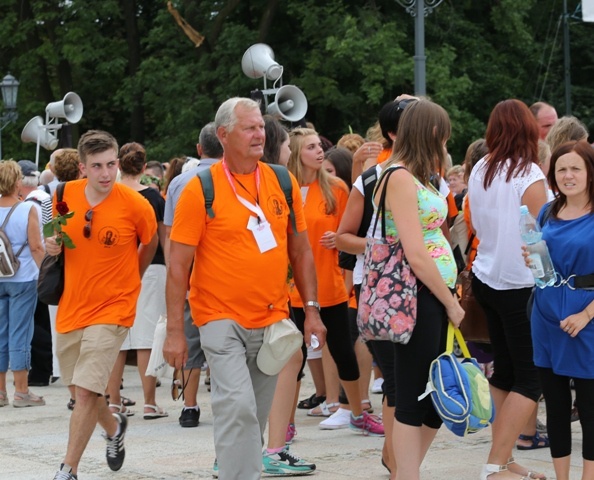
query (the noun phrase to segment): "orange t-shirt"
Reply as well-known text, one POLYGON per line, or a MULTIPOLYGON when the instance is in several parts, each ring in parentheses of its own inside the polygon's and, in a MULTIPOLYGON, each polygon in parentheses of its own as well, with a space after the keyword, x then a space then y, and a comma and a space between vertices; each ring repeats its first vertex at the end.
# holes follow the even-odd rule
POLYGON ((467 270, 470 270, 477 254, 478 247, 479 243, 479 239, 473 234, 471 226, 471 217, 469 197, 468 195, 465 195, 463 202, 464 220, 466 224, 468 232, 468 236, 469 240, 472 236, 472 241, 467 258, 467 270))
POLYGON ((388 147, 390 148, 385 148, 381 151, 376 160, 377 164, 380 164, 387 160, 391 155, 392 153, 392 147, 388 147))
MULTIPOLYGON (((84 237, 83 230, 86 224, 85 215, 91 208, 85 196, 87 179, 68 182, 65 186, 63 200, 74 214, 63 228, 77 248, 72 249, 64 248, 65 262, 65 288, 59 303, 56 325, 57 332, 63 333, 97 324, 115 324, 127 327, 132 326, 136 313, 136 305, 141 286, 138 259, 138 240, 147 245, 156 233, 157 225, 154 212, 149 202, 137 192, 126 186, 116 183, 108 197, 92 209, 91 235, 88 239, 84 237)), ((54 213, 57 199, 54 195, 54 213)))
MULTIPOLYGON (((316 268, 318 289, 318 301, 322 307, 333 306, 347 301, 349 297, 346 291, 341 270, 338 264, 338 251, 334 249, 327 249, 320 244, 320 240, 325 232, 330 231, 336 232, 345 209, 349 194, 347 186, 341 181, 336 181, 332 188, 336 201, 336 213, 330 215, 326 214, 326 204, 318 180, 303 188, 307 188, 304 207, 308 236, 312 249, 316 268)), ((290 295, 292 307, 303 307, 303 302, 296 288, 292 285, 290 295)))
MULTIPOLYGON (((176 207, 170 239, 181 244, 197 246, 191 275, 189 300, 195 325, 200 326, 214 320, 232 319, 245 328, 261 328, 288 317, 288 291, 287 278, 289 262, 287 240, 289 235, 293 235, 286 199, 275 173, 268 165, 259 162, 260 189, 256 189, 256 173, 233 174, 236 193, 253 204, 257 198, 277 242, 276 248, 261 253, 253 234, 247 227, 249 219, 256 216, 238 200, 223 169, 223 162, 218 162, 211 167, 214 189, 214 218, 207 217, 201 184, 198 178, 193 178, 183 190, 176 207)), ((295 178, 291 176, 293 187, 293 204, 298 232, 304 232, 306 228, 299 186, 295 178)))

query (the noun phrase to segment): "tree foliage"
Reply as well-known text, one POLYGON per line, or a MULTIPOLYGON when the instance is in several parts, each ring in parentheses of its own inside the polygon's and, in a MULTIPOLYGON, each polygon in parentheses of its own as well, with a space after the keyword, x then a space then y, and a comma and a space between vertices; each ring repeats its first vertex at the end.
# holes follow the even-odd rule
MULTIPOLYGON (((27 121, 35 115, 44 115, 45 106, 71 90, 81 95, 85 111, 82 121, 72 129, 75 143, 80 132, 95 127, 113 132, 121 143, 133 140, 145 143, 150 158, 165 161, 176 155, 193 155, 200 128, 214 117, 217 106, 227 98, 263 88, 262 81, 247 78, 240 69, 244 50, 258 41, 270 44, 284 70, 283 83, 297 85, 307 96, 309 107, 307 117, 322 134, 334 141, 351 128, 362 135, 375 120, 381 106, 401 93, 414 91, 414 20, 395 0, 178 0, 171 2, 190 26, 206 38, 197 48, 177 24, 162 0, 0 0, 0 76, 9 71, 21 82, 18 106, 19 120, 2 131, 4 157, 32 158, 36 146, 20 143, 20 132, 27 121)), ((459 163, 469 142, 483 135, 489 112, 500 99, 518 98, 529 104, 541 99, 555 105, 560 114, 565 111, 561 0, 446 0, 425 19, 428 96, 445 107, 451 117, 454 131, 448 148, 459 163)), ((594 55, 589 42, 594 26, 575 18, 571 20, 572 90, 573 113, 594 128, 594 111, 591 105, 594 55)), ((568 1, 572 13, 579 1, 568 1)), ((42 163, 50 154, 42 151, 42 163)))

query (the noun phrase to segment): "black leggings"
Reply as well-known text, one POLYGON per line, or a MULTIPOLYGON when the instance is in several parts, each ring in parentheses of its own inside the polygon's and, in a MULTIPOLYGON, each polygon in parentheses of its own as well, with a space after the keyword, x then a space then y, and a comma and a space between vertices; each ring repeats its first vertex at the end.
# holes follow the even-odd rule
POLYGON ((442 423, 441 419, 436 412, 429 395, 419 402, 418 397, 425 392, 431 362, 445 351, 447 327, 447 317, 445 308, 439 300, 425 286, 418 282, 417 307, 417 321, 410 341, 406 345, 398 343, 393 343, 394 359, 395 397, 395 418, 401 423, 408 425, 419 427, 423 425, 436 429, 440 427, 442 423))
POLYGON ((494 359, 494 372, 490 380, 490 384, 499 389, 508 392, 516 392, 536 402, 541 395, 541 388, 533 358, 533 350, 530 323, 526 308, 532 289, 528 288, 505 290, 496 290, 481 282, 477 277, 473 275, 472 284, 473 293, 486 314, 489 332, 494 359))
MULTIPOLYGON (((395 391, 394 368, 394 350, 392 342, 385 340, 371 340, 366 342, 372 353, 373 358, 381 372, 384 380, 382 387, 383 395, 386 399, 387 406, 391 407, 395 407, 395 391)), ((359 299, 361 287, 360 283, 354 286, 357 303, 359 303, 359 299)), ((358 330, 355 318, 355 326, 358 330)))
MULTIPOLYGON (((560 458, 570 455, 572 443, 571 436, 571 418, 572 399, 570 385, 570 377, 556 375, 550 368, 537 368, 545 398, 547 415, 547 430, 550 443, 551 457, 560 458)), ((585 460, 594 461, 594 379, 582 379, 574 378, 576 397, 576 405, 578 409, 580 423, 582 427, 582 455, 585 460)))
MULTIPOLYGON (((355 381, 359 379, 359 370, 353 346, 350 337, 348 319, 348 306, 347 301, 337 305, 328 307, 322 307, 320 313, 321 319, 327 330, 327 334, 326 341, 331 355, 337 367, 339 379, 345 381, 355 381)), ((295 320, 298 328, 302 331, 304 330, 305 313, 302 308, 294 307, 295 320)))

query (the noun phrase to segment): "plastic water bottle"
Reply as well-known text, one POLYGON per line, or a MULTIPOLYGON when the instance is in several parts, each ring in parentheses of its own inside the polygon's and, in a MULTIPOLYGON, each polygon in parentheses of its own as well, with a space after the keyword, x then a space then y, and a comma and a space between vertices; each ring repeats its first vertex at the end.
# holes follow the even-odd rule
POLYGON ((530 265, 530 269, 535 279, 536 286, 543 288, 553 285, 556 280, 556 276, 553 264, 546 244, 542 237, 542 233, 539 224, 530 213, 526 205, 520 206, 520 230, 521 236, 527 247, 531 261, 530 265))

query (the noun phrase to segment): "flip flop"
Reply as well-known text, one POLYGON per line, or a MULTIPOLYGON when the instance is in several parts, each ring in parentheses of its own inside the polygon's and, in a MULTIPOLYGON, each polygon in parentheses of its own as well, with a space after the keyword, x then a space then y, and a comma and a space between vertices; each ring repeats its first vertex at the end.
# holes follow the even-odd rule
POLYGON ((144 408, 148 408, 153 410, 153 412, 145 412, 143 416, 144 420, 149 420, 166 417, 168 416, 168 413, 165 411, 160 407, 156 405, 152 405, 146 404, 145 403, 144 408))

